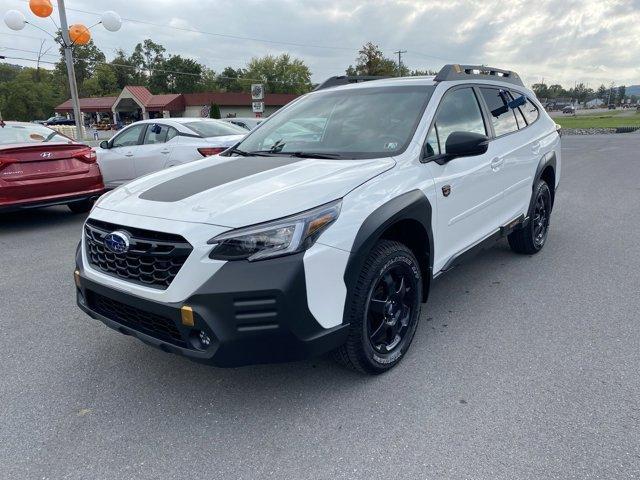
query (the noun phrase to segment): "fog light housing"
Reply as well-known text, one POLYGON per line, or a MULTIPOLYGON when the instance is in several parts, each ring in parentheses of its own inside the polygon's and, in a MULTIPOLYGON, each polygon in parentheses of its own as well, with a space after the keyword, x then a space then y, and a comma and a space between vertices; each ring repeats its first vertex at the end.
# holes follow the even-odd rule
POLYGON ((81 288, 80 277, 80 273, 78 269, 77 268, 74 272, 74 278, 75 284, 77 288, 81 288))
POLYGON ((203 331, 199 331, 198 335, 200 342, 204 348, 208 348, 210 346, 211 342, 211 338, 203 331))

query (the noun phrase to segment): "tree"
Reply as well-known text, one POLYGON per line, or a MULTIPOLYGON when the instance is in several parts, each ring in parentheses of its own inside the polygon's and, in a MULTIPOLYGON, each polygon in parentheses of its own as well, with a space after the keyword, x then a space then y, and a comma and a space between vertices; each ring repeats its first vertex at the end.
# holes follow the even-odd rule
POLYGON ((219 106, 216 103, 212 102, 210 106, 210 118, 215 119, 219 119, 221 118, 221 114, 219 106))
POLYGON ((346 71, 347 75, 352 76, 398 76, 398 68, 395 61, 384 57, 382 52, 379 47, 371 42, 367 42, 359 51, 359 55, 356 60, 356 66, 349 66, 346 71))
MULTIPOLYGON (((98 65, 105 62, 106 58, 103 52, 90 40, 87 45, 77 45, 73 47, 74 67, 77 83, 80 87, 85 80, 92 77, 98 65)), ((61 59, 56 65, 54 71, 55 82, 58 83, 60 88, 64 90, 66 97, 70 97, 68 85, 66 65, 64 59, 64 49, 61 45, 60 50, 61 59)), ((61 35, 58 31, 57 39, 61 41, 61 35)))
MULTIPOLYGON (((33 68, 24 68, 16 67, 16 73, 10 81, 0 82, 0 110, 5 120, 17 120, 28 121, 48 118, 53 113, 54 107, 66 99, 55 81, 54 75, 46 70, 41 70, 39 78, 37 70, 33 68)), ((0 72, 7 75, 8 71, 3 68, 0 72)))
POLYGON ((248 63, 245 75, 246 79, 243 85, 243 90, 250 90, 250 83, 262 82, 269 93, 294 93, 301 94, 306 93, 311 90, 311 74, 309 69, 303 61, 299 59, 293 59, 287 54, 282 54, 277 57, 270 55, 260 58, 254 58, 248 63))
POLYGON ((603 101, 607 101, 608 97, 608 90, 603 83, 598 89, 597 88, 596 97, 597 98, 603 101))
MULTIPOLYGON (((423 70, 415 69, 417 70, 413 70, 408 73, 408 76, 434 76, 438 74, 438 73, 439 72, 428 69, 427 70, 423 70)), ((405 68, 403 64, 403 69, 405 68)))
POLYGON ((99 64, 96 68, 93 76, 85 80, 82 85, 80 92, 81 96, 88 96, 92 97, 103 96, 113 95, 118 89, 117 77, 112 66, 108 64, 99 64))
POLYGON ((231 67, 226 67, 222 72, 220 76, 217 80, 219 87, 222 91, 235 92, 239 92, 243 90, 242 82, 238 80, 245 76, 244 70, 240 68, 237 70, 231 67))
POLYGON ((166 92, 175 93, 191 93, 197 91, 199 86, 203 69, 202 65, 193 60, 188 58, 184 58, 179 55, 172 56, 161 65, 164 72, 166 87, 166 92))
POLYGON ((543 83, 537 83, 532 85, 532 89, 538 98, 540 98, 545 99, 549 97, 549 93, 547 85, 543 83))
POLYGON ((548 94, 549 98, 555 98, 567 96, 568 92, 560 85, 558 84, 554 84, 548 87, 548 94))
POLYGON ((121 90, 128 85, 146 85, 147 82, 146 77, 143 71, 138 70, 138 66, 126 53, 123 49, 117 49, 115 58, 110 63, 113 67, 116 78, 117 89, 121 90))

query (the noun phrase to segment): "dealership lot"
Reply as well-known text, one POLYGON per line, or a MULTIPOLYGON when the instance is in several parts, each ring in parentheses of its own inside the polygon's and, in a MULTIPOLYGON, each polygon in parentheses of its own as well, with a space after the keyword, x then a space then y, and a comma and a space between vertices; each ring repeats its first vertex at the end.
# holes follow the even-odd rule
POLYGON ((513 255, 504 241, 436 282, 410 352, 400 366, 382 377, 365 377, 341 368, 326 359, 290 364, 221 369, 203 366, 158 351, 108 329, 76 309, 72 276, 74 253, 83 219, 60 207, 0 217, 0 306, 2 366, 0 378, 0 478, 318 478, 635 478, 640 475, 640 297, 640 251, 636 245, 640 232, 640 134, 564 138, 562 177, 547 247, 536 258, 513 255))

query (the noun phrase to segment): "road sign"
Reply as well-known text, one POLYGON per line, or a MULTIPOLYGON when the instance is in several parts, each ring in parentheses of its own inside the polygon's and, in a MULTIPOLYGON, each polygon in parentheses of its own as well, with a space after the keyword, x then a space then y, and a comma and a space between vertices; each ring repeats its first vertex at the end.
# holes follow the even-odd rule
POLYGON ((263 84, 252 84, 251 87, 252 100, 255 101, 263 100, 264 98, 264 88, 263 84))
POLYGON ((264 102, 258 101, 256 102, 252 102, 252 108, 254 113, 263 113, 264 111, 264 102))

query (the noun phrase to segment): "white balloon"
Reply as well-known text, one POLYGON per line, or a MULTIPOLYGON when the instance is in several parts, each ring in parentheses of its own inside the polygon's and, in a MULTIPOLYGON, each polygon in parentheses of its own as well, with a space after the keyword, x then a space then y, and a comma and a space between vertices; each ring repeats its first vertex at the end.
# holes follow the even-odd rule
POLYGON ((105 29, 112 32, 116 32, 121 28, 122 22, 120 15, 113 11, 107 11, 102 14, 101 20, 105 29))
POLYGON ((25 17, 20 11, 16 10, 10 10, 5 13, 4 20, 5 24, 12 30, 18 31, 21 30, 25 27, 26 21, 25 17))

